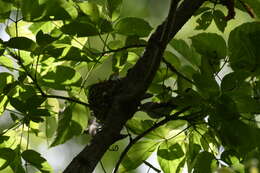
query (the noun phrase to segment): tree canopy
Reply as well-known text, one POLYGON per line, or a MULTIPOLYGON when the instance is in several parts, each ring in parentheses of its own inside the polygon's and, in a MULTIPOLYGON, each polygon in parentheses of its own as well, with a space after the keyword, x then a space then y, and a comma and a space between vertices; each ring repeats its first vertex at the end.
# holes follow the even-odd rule
POLYGON ((5 24, 5 30, 9 37, 0 39, 0 115, 10 118, 0 130, 0 171, 20 173, 28 172, 28 165, 35 167, 39 172, 46 173, 54 172, 45 158, 30 146, 30 136, 47 140, 50 148, 60 145, 77 136, 88 136, 86 146, 66 167, 64 173, 92 173, 106 152, 119 152, 113 173, 131 172, 143 164, 155 172, 174 173, 188 172, 193 173, 256 173, 260 171, 260 126, 259 122, 260 106, 260 24, 260 0, 173 0, 169 1, 167 17, 157 26, 152 26, 150 21, 142 17, 134 16, 122 16, 121 8, 125 1, 119 0, 0 0, 0 21, 5 24), (194 34, 187 38, 176 37, 177 33, 182 31, 183 27, 191 18, 196 21, 196 26, 189 26, 194 34), (154 152, 160 168, 146 161, 154 152), (118 151, 118 142, 125 141, 118 151), (238 16, 248 16, 242 21, 238 16), (209 31, 208 27, 215 27, 209 31), (231 25, 235 21, 237 25, 231 25))

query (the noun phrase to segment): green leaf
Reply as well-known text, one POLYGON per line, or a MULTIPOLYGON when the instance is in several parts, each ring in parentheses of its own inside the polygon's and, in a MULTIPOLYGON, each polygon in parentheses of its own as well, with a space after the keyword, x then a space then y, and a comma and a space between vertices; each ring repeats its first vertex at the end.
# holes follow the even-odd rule
POLYGON ((63 0, 59 0, 55 1, 51 0, 38 1, 32 0, 25 0, 21 1, 21 8, 23 19, 23 20, 28 21, 41 21, 58 20, 75 19, 78 15, 77 9, 72 1, 63 0))
POLYGON ((137 135, 142 133, 153 125, 155 123, 151 120, 148 120, 142 117, 140 116, 142 116, 141 112, 137 112, 137 114, 141 114, 139 116, 135 116, 129 120, 127 122, 127 126, 133 133, 137 134, 137 135))
POLYGON ((3 112, 4 112, 6 107, 8 103, 8 97, 4 95, 0 95, 0 112, 1 116, 3 112))
POLYGON ((249 74, 247 72, 243 71, 235 71, 237 72, 228 73, 230 74, 225 75, 221 82, 221 89, 223 93, 226 93, 232 96, 232 97, 241 96, 251 96, 252 92, 252 88, 249 83, 245 81, 248 76, 249 78, 249 74))
POLYGON ((6 2, 0 1, 0 14, 3 14, 11 11, 13 5, 11 4, 13 3, 8 3, 8 1, 6 2))
POLYGON ((89 113, 89 109, 85 106, 78 104, 73 104, 75 105, 71 105, 72 113, 72 121, 76 122, 80 127, 81 131, 77 134, 76 132, 75 135, 78 135, 82 133, 86 128, 88 124, 89 113))
POLYGON ((212 13, 213 12, 205 12, 201 15, 202 16, 195 21, 198 23, 198 24, 195 29, 200 30, 205 30, 209 27, 211 23, 213 18, 212 13))
POLYGON ((132 36, 147 37, 150 33, 152 29, 152 28, 149 24, 149 23, 142 19, 133 17, 127 17, 120 20, 115 24, 114 28, 116 32, 123 35, 132 36))
POLYGON ((196 87, 198 88, 201 95, 205 98, 210 98, 214 97, 219 96, 220 92, 219 86, 218 85, 214 78, 208 75, 202 74, 194 74, 193 77, 196 87))
POLYGON ((43 117, 47 117, 51 116, 50 112, 46 109, 32 109, 34 108, 28 110, 28 112, 27 116, 28 116, 27 118, 32 121, 36 122, 36 123, 38 122, 42 122, 43 120, 44 122, 43 117))
POLYGON ((36 108, 40 106, 41 106, 41 105, 46 99, 47 98, 40 95, 35 95, 33 94, 31 95, 27 98, 25 102, 28 108, 32 108, 30 109, 36 108))
POLYGON ((258 18, 260 18, 260 1, 258 0, 244 0, 243 2, 249 5, 250 7, 248 8, 252 8, 254 13, 255 13, 258 18))
POLYGON ((88 115, 89 113, 87 108, 81 105, 75 104, 68 106, 64 111, 61 116, 62 116, 61 120, 59 120, 58 125, 57 133, 56 137, 54 141, 51 145, 52 147, 64 143, 70 139, 74 136, 80 135, 83 132, 87 125, 88 121, 88 115))
POLYGON ((43 77, 39 79, 39 84, 49 87, 59 90, 63 90, 67 87, 78 86, 80 86, 82 78, 81 78, 80 74, 73 69, 69 67, 65 66, 57 66, 57 67, 47 73, 46 75, 42 76, 43 77))
POLYGON ((35 50, 37 46, 35 42, 32 40, 28 38, 24 37, 15 37, 13 38, 12 38, 8 41, 3 44, 6 46, 12 48, 23 50, 29 51, 33 51, 35 50))
POLYGON ((10 136, 0 136, 0 144, 4 143, 4 142, 9 140, 10 138, 10 136))
POLYGON ((0 65, 2 65, 7 68, 10 67, 9 70, 12 71, 14 67, 14 63, 12 59, 8 57, 4 56, 0 56, 0 65))
POLYGON ((193 47, 189 47, 187 43, 183 40, 181 40, 173 39, 170 43, 171 46, 176 50, 188 61, 193 65, 199 67, 199 66, 201 63, 201 58, 199 54, 197 53, 193 47))
MULTIPOLYGON (((155 124, 155 122, 154 121, 150 119, 146 119, 139 116, 134 116, 133 118, 128 121, 127 122, 127 126, 133 133, 138 135, 141 134, 147 130, 155 124)), ((152 139, 164 139, 168 137, 170 131, 174 129, 172 128, 175 126, 171 126, 174 124, 167 124, 163 126, 161 126, 152 131, 146 135, 145 134, 145 138, 152 139)), ((139 112, 138 115, 141 115, 141 112, 139 112)), ((173 121, 172 123, 174 123, 173 121)))
POLYGON ((196 160, 194 166, 194 171, 192 172, 197 173, 207 173, 212 172, 211 167, 212 162, 214 159, 215 158, 213 154, 212 154, 208 152, 204 151, 200 153, 199 153, 196 158, 196 160))
POLYGON ((90 57, 86 56, 86 52, 76 47, 70 46, 72 47, 69 47, 65 48, 62 54, 62 57, 58 60, 63 60, 61 61, 67 60, 79 62, 88 62, 93 61, 90 57))
POLYGON ((15 149, 14 151, 15 153, 15 157, 11 164, 10 165, 11 169, 12 167, 13 172, 18 173, 26 173, 23 166, 21 156, 21 151, 20 151, 21 149, 19 144, 15 149))
POLYGON ((21 112, 25 113, 27 110, 27 108, 25 102, 17 98, 15 98, 9 97, 10 103, 15 109, 21 112))
POLYGON ((45 125, 45 134, 47 138, 52 138, 54 134, 57 129, 58 125, 58 123, 55 117, 53 116, 49 117, 46 117, 45 119, 45 123, 44 121, 45 125))
POLYGON ((76 19, 78 15, 78 11, 74 3, 72 2, 74 1, 60 0, 59 1, 60 7, 61 7, 69 14, 72 19, 76 19))
POLYGON ((113 13, 114 13, 119 9, 120 9, 122 2, 122 0, 106 0, 106 3, 109 16, 112 17, 113 13))
POLYGON ((12 163, 16 156, 16 153, 14 152, 15 151, 9 148, 0 148, 0 170, 3 170, 4 169, 12 163))
POLYGON ((170 173, 177 172, 178 166, 182 161, 184 157, 184 153, 181 147, 178 143, 173 143, 169 141, 166 140, 162 143, 161 143, 157 152, 157 158, 160 165, 164 173, 170 173))
POLYGON ((244 96, 240 97, 239 96, 234 100, 237 106, 238 112, 243 113, 260 113, 260 102, 258 100, 254 99, 253 98, 249 96, 245 97, 244 96))
POLYGON ((124 158, 120 165, 119 170, 120 173, 125 173, 137 168, 138 166, 142 164, 144 160, 145 160, 152 154, 159 144, 157 141, 148 140, 144 140, 144 141, 137 142, 137 143, 133 145, 124 158))
POLYGON ((241 70, 247 71, 247 72, 259 74, 260 72, 260 59, 259 61, 260 54, 260 50, 258 46, 260 43, 260 23, 258 22, 254 22, 250 23, 246 23, 239 26, 232 31, 231 32, 228 41, 229 50, 230 54, 230 64, 232 68, 234 71, 241 70))
POLYGON ((212 9, 208 7, 202 7, 200 8, 192 15, 196 16, 200 15, 200 14, 210 10, 212 9))
POLYGON ((0 95, 4 93, 4 91, 8 84, 12 83, 14 80, 14 78, 12 74, 5 72, 1 72, 0 75, 0 85, 1 83, 0 88, 0 95))
POLYGON ((94 36, 99 35, 99 31, 97 29, 93 24, 88 22, 82 23, 74 21, 68 24, 66 24, 61 27, 61 31, 67 34, 73 35, 77 35, 79 37, 83 37, 94 36))
POLYGON ((109 33, 113 31, 113 27, 111 22, 107 20, 104 19, 100 19, 98 25, 98 26, 100 30, 100 34, 109 33))
POLYGON ((90 17, 93 21, 97 21, 99 18, 99 10, 97 4, 90 2, 80 2, 82 3, 78 3, 78 5, 81 11, 85 14, 89 16, 90 16, 90 17))
POLYGON ((229 148, 234 150, 242 155, 247 153, 255 149, 260 146, 259 140, 258 140, 260 136, 260 130, 241 121, 233 118, 232 120, 232 124, 229 122, 223 121, 220 125, 221 128, 218 131, 220 137, 223 143, 223 145, 229 148))
POLYGON ((33 150, 25 150, 21 155, 23 159, 34 166, 43 173, 50 173, 52 170, 50 166, 44 158, 37 152, 33 150))
POLYGON ((39 30, 36 36, 36 40, 37 44, 41 46, 45 46, 55 41, 56 40, 58 39, 50 36, 51 35, 46 34, 45 35, 41 29, 40 32, 39 30))
POLYGON ((213 18, 216 25, 220 31, 224 32, 225 29, 227 25, 227 21, 223 12, 219 10, 215 10, 213 13, 213 18))
POLYGON ((197 52, 209 58, 216 59, 223 59, 226 57, 227 53, 227 48, 225 40, 220 35, 213 33, 202 33, 191 37, 192 43, 197 52))

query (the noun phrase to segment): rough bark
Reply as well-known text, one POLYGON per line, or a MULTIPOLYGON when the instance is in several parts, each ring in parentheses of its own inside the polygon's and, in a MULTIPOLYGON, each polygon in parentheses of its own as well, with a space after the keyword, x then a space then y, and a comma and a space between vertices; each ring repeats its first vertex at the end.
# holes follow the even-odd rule
POLYGON ((107 118, 101 131, 96 135, 88 146, 87 146, 76 156, 65 170, 64 173, 91 173, 94 169, 104 154, 111 145, 123 137, 120 133, 127 120, 131 118, 137 110, 138 105, 142 97, 151 83, 159 66, 164 51, 168 43, 191 17, 194 12, 202 5, 205 0, 184 0, 175 12, 175 9, 177 0, 173 0, 171 6, 168 17, 166 19, 162 24, 158 26, 156 30, 149 39, 147 46, 143 55, 137 62, 134 67, 130 70, 125 78, 123 78, 120 84, 120 88, 114 97, 112 106, 108 113, 107 118))

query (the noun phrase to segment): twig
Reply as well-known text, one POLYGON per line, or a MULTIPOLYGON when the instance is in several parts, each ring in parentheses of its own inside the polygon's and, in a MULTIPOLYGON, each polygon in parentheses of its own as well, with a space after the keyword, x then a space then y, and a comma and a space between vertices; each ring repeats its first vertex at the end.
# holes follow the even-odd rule
POLYGON ((143 46, 143 48, 147 46, 144 44, 133 44, 135 45, 130 45, 122 47, 117 49, 113 49, 106 51, 104 51, 100 53, 93 53, 99 55, 103 55, 111 53, 113 53, 128 49, 133 48, 142 48, 143 46))
POLYGON ((103 164, 101 160, 100 159, 100 164, 102 169, 104 173, 107 173, 103 164))
POLYGON ((76 103, 83 105, 87 107, 89 107, 89 104, 86 103, 79 100, 74 99, 69 97, 67 97, 56 95, 52 95, 44 94, 43 97, 51 98, 55 98, 65 100, 76 103))
POLYGON ((195 85, 195 83, 191 80, 176 70, 175 67, 171 66, 173 65, 171 64, 163 57, 162 61, 163 61, 170 70, 175 73, 179 76, 187 81, 192 84, 195 85))
POLYGON ((160 170, 159 169, 155 167, 150 163, 145 160, 142 162, 147 165, 147 166, 155 171, 155 172, 160 173, 162 171, 160 170))

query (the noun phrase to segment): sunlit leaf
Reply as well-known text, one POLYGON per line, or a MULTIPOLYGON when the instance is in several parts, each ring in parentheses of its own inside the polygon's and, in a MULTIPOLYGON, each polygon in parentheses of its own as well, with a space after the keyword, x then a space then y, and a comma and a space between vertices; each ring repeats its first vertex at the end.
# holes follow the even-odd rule
POLYGON ((90 17, 93 21, 97 21, 99 18, 99 10, 97 4, 90 2, 80 2, 82 3, 78 3, 78 5, 81 11, 85 14, 90 16, 90 17))
POLYGON ((138 142, 134 145, 133 145, 126 155, 121 163, 119 168, 119 172, 124 173, 128 172, 136 168, 143 163, 144 159, 145 160, 152 154, 159 144, 157 141, 147 140, 138 142))
POLYGON ((182 148, 181 147, 178 143, 174 143, 167 141, 163 141, 165 142, 161 143, 158 149, 157 154, 157 158, 160 165, 162 169, 165 173, 170 173, 177 172, 178 166, 181 162, 184 157, 184 153, 182 148))
POLYGON ((58 66, 51 71, 50 71, 39 80, 39 83, 45 86, 47 86, 56 89, 60 89, 62 90, 66 88, 66 86, 70 87, 71 86, 80 86, 82 78, 81 78, 80 74, 73 69, 69 67, 65 66, 58 66))
POLYGON ((52 147, 64 143, 70 139, 74 136, 78 136, 79 135, 83 132, 87 125, 88 121, 88 109, 85 107, 81 105, 74 104, 69 106, 68 106, 61 115, 62 117, 60 121, 59 119, 58 126, 56 137, 54 141, 51 145, 52 147))

